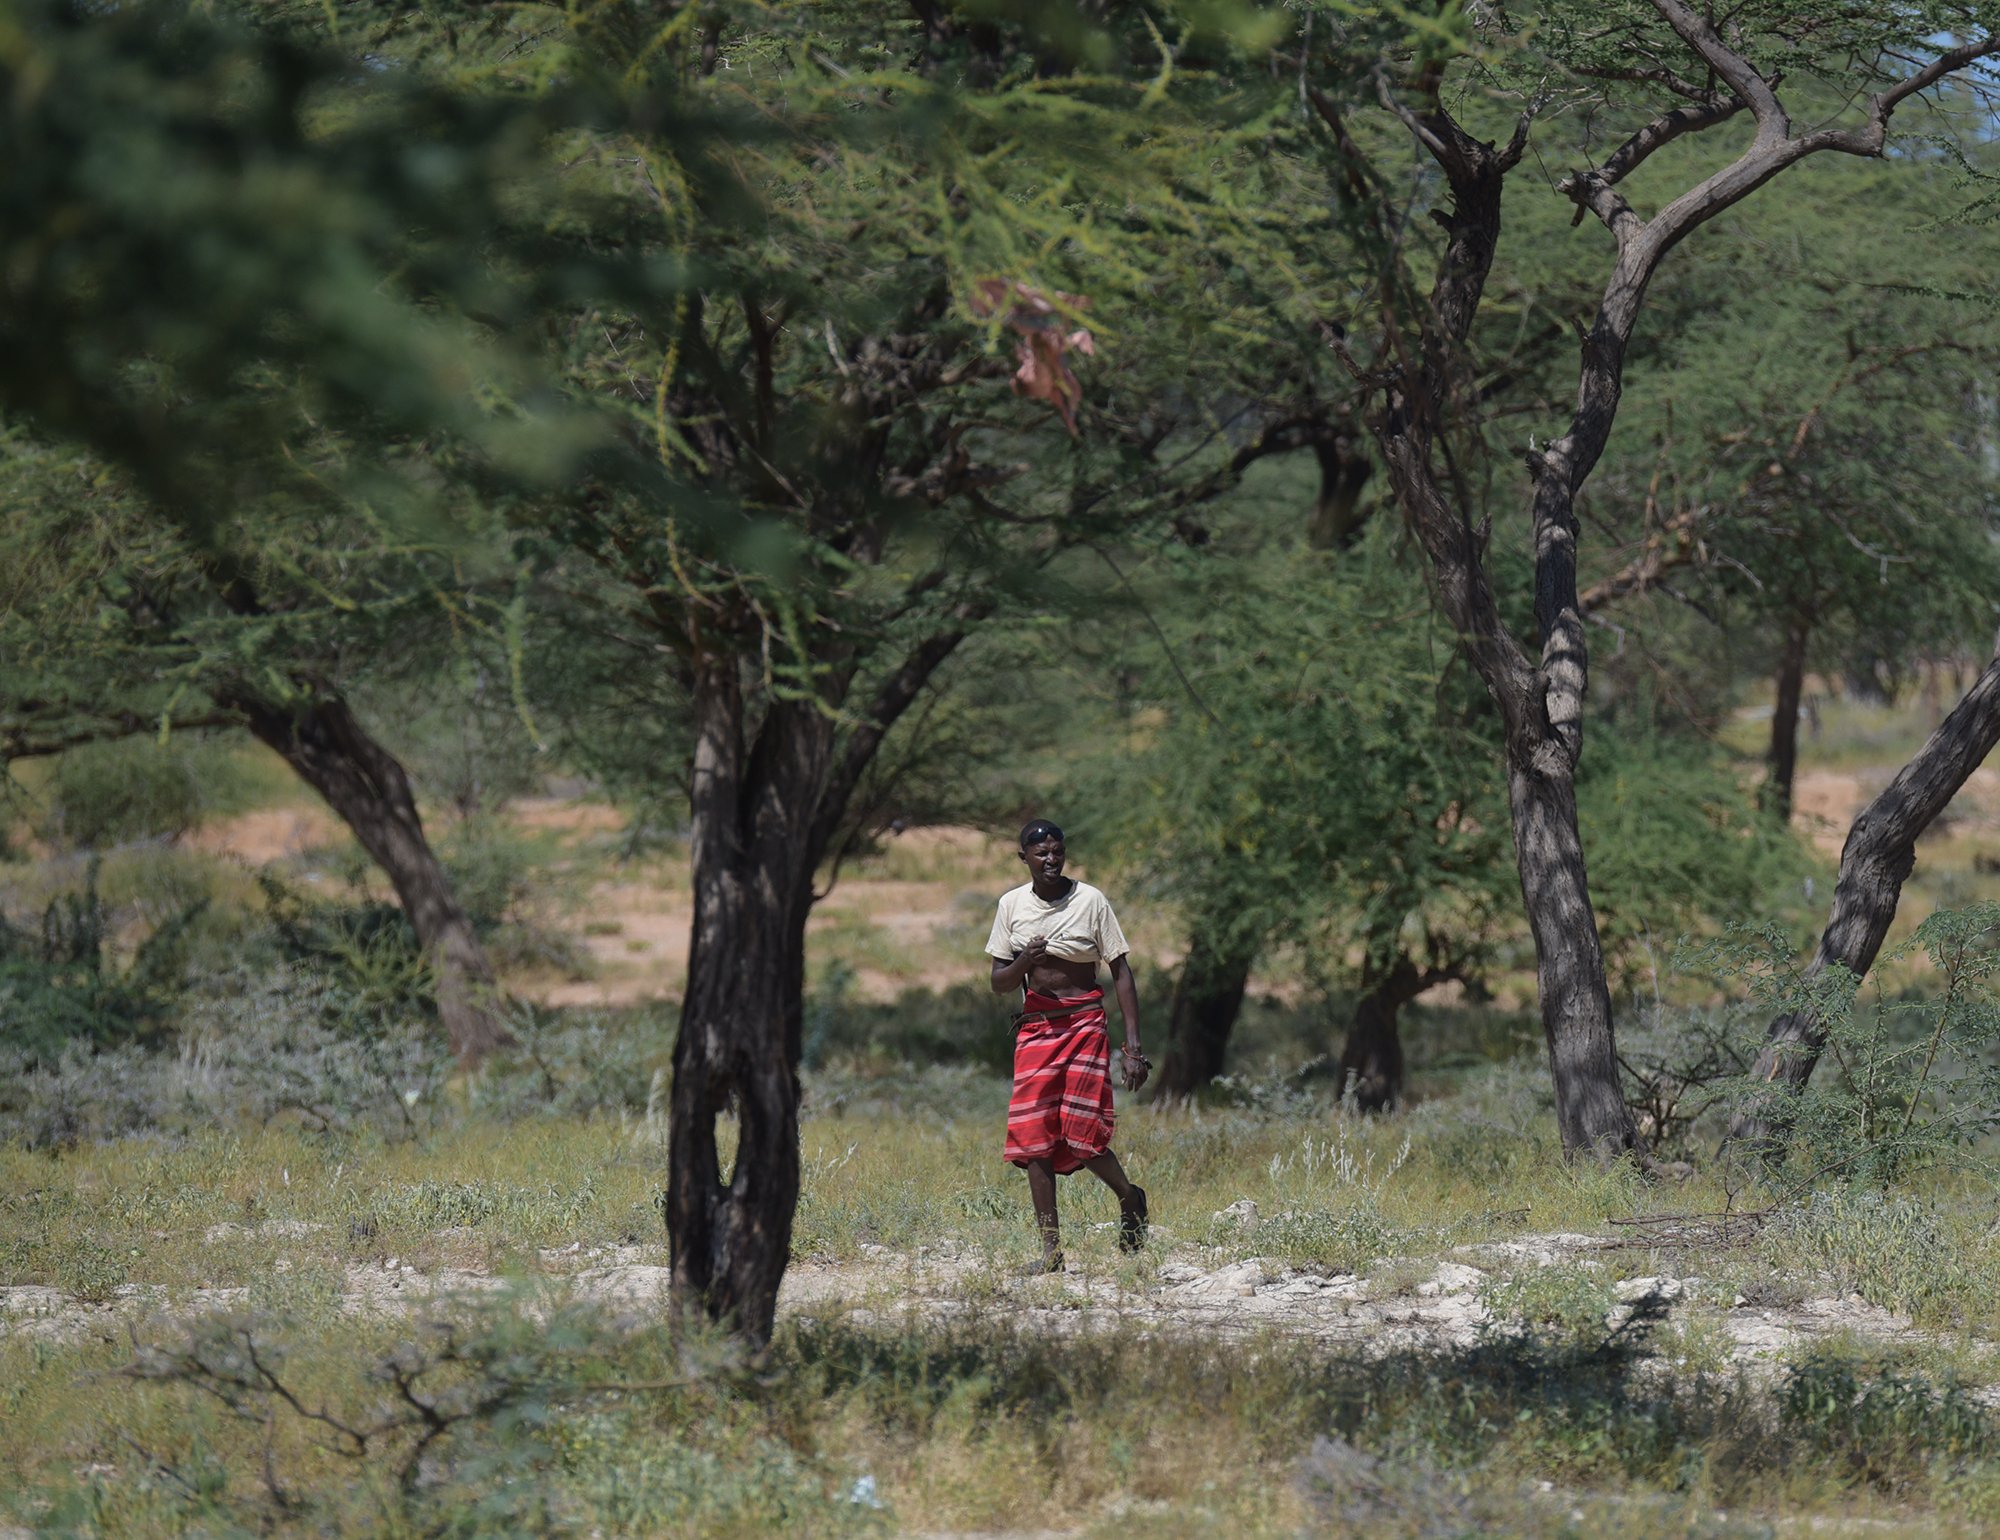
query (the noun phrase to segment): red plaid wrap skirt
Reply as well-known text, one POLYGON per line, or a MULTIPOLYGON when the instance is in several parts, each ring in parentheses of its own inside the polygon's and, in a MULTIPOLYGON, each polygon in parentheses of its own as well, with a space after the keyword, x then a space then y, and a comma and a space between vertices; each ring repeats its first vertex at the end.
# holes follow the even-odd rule
POLYGON ((1101 990, 1064 1000, 1027 991, 1015 1050, 1014 1079, 1005 1144, 1005 1159, 1017 1165, 1050 1158, 1057 1174, 1073 1173, 1110 1146, 1114 1123, 1107 1024, 1101 990))

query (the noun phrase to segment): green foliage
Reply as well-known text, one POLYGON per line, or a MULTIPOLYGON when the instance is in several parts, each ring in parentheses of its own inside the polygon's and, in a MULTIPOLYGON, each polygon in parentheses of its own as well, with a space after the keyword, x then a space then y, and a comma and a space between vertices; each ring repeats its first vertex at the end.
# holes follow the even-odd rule
POLYGON ((284 965, 324 971, 338 989, 330 998, 351 1030, 363 1033, 433 1005, 428 963, 404 912, 398 905, 380 902, 351 903, 335 899, 316 899, 265 871, 258 876, 279 958, 284 965))
POLYGON ((1657 339, 1634 367, 1615 451, 1594 486, 1618 518, 1693 521, 1701 542, 1675 556, 1695 568, 1686 581, 1717 614, 1751 617, 1779 629, 1800 620, 1812 627, 1815 656, 1893 687, 1915 657, 1968 647, 1986 651, 1993 627, 1996 497, 1985 395, 2000 342, 1992 317, 1943 293, 1973 288, 1994 257, 1990 235, 1936 229, 1947 198, 1927 154, 1874 163, 1829 165, 1776 183, 1704 236, 1704 260, 1670 266, 1651 294, 1657 339))
POLYGON ((530 384, 492 331, 480 337, 446 301, 488 305, 495 320, 515 295, 503 280, 504 244, 490 247, 492 266, 467 262, 471 250, 509 228, 508 205, 537 181, 544 138, 576 102, 529 104, 450 91, 406 69, 358 71, 340 48, 308 36, 279 11, 259 17, 163 2, 88 13, 48 0, 16 4, 5 77, 22 110, 8 118, 3 148, 22 173, 6 183, 5 404, 52 431, 75 435, 133 471, 154 498, 205 532, 258 522, 270 509, 259 493, 299 479, 283 467, 303 409, 321 424, 363 419, 391 432, 451 429, 474 438, 503 463, 525 467, 558 447, 542 429, 562 417, 554 402, 533 415, 489 409, 530 384), (228 463, 231 498, 197 497, 198 477, 228 463))
POLYGON ((1494 762, 1498 751, 1485 703, 1457 673, 1439 690, 1418 576, 1378 539, 1348 553, 1318 553, 1281 538, 1269 550, 1224 564, 1195 554, 1168 555, 1155 597, 1173 625, 1161 642, 1131 634, 1101 668, 1138 665, 1148 689, 1116 739, 1078 774, 1072 796, 1089 850, 1128 869, 1127 885, 1182 906, 1206 941, 1226 952, 1306 938, 1340 956, 1355 943, 1382 965, 1406 950, 1421 962, 1476 961, 1514 883, 1494 762))
POLYGON ((1634 988, 1665 965, 1673 938, 1707 925, 1718 915, 1752 915, 1769 925, 1800 931, 1809 916, 1804 881, 1816 867, 1802 840, 1757 812, 1746 792, 1740 769, 1709 744, 1664 730, 1635 711, 1608 716, 1592 736, 1576 776, 1579 817, 1596 915, 1615 987, 1634 988))
POLYGON ((1820 1351, 1789 1367, 1778 1399, 1782 1432, 1819 1457, 1835 1460, 1865 1482, 1894 1491, 1907 1486, 1915 1472, 1932 1463, 1951 1466, 1991 1457, 2000 1443, 1992 1412, 1966 1387, 1949 1380, 1941 1385, 1914 1373, 1885 1367, 1871 1372, 1845 1355, 1820 1351))
POLYGON ((860 1001, 851 998, 852 972, 837 961, 805 999, 803 1062, 805 1068, 820 1069, 832 1058, 880 1058, 912 1064, 968 1064, 991 1070, 1008 1070, 1012 1063, 1014 1031, 1006 1001, 996 998, 985 984, 956 984, 940 990, 921 988, 905 990, 891 1005, 860 1001))
POLYGON ((1883 953, 1872 975, 1871 996, 1863 997, 1859 980, 1839 966, 1812 976, 1796 962, 1797 951, 1780 934, 1742 934, 1693 950, 1692 959, 1724 976, 1746 982, 1765 1017, 1797 1012, 1824 1034, 1826 1065, 1797 1093, 1762 1083, 1741 1086, 1740 1095, 1791 1130, 1789 1165, 1801 1187, 1828 1175, 1865 1184, 1892 1184, 1925 1167, 1976 1160, 1973 1142, 2000 1123, 2000 1075, 1993 1066, 1991 1048, 2000 1031, 2000 1006, 1992 986, 2000 965, 2000 906, 1985 904, 1930 914, 1907 941, 1883 953), (1909 986, 1891 995, 1882 981, 1900 968, 1911 974, 1909 986))
MULTIPOLYGON (((1364 1274, 1375 1262, 1394 1254, 1396 1246, 1411 1239, 1404 1231, 1386 1221, 1372 1205, 1365 1202, 1343 1210, 1288 1212, 1275 1216, 1256 1230, 1259 1251, 1292 1264, 1324 1268, 1333 1273, 1364 1274)), ((1219 1229, 1215 1238, 1222 1240, 1229 1232, 1219 1229)))
MULTIPOLYGON (((1100 750, 1074 773, 1067 794, 1092 859, 1111 858, 1138 892, 1174 901, 1206 941, 1254 950, 1305 940, 1321 977, 1338 978, 1352 953, 1385 970, 1396 958, 1476 974, 1497 961, 1517 931, 1518 890, 1495 724, 1484 696, 1466 671, 1447 666, 1442 684, 1425 590, 1382 533, 1343 553, 1312 552, 1281 536, 1264 549, 1231 554, 1169 553, 1148 593, 1165 640, 1130 632, 1108 640, 1100 671, 1126 667, 1145 682, 1100 750)), ((1634 704, 1593 735, 1579 773, 1578 800, 1599 923, 1616 984, 1631 987, 1662 961, 1655 949, 1734 904, 1740 912, 1800 919, 1809 861, 1797 839, 1754 813, 1738 770, 1710 746, 1675 733, 1634 704)), ((1076 638, 1066 631, 1051 644, 1069 651, 1076 638)))
POLYGON ((1611 1330, 1610 1317, 1618 1302, 1611 1280, 1600 1269, 1561 1264, 1527 1269, 1485 1281, 1477 1295, 1497 1326, 1507 1326, 1577 1351, 1603 1345, 1611 1330))
POLYGON ((152 744, 85 745, 63 756, 49 784, 49 809, 41 827, 45 835, 64 848, 87 849, 153 835, 178 836, 194 826, 201 813, 201 792, 195 771, 185 755, 165 755, 152 744))
POLYGON ((411 1185, 395 1187, 377 1196, 364 1223, 396 1235, 423 1235, 449 1228, 474 1228, 490 1223, 523 1240, 550 1241, 569 1238, 581 1218, 593 1210, 597 1197, 589 1187, 567 1190, 529 1188, 515 1183, 456 1182, 427 1179, 411 1185))
POLYGON ((78 1237, 57 1250, 50 1272, 54 1286, 81 1303, 102 1304, 113 1300, 130 1275, 124 1261, 108 1248, 87 1237, 78 1237))
POLYGON ((200 897, 160 924, 122 967, 111 951, 112 917, 98 891, 99 861, 93 857, 86 866, 82 889, 52 898, 34 926, 0 916, 0 1048, 30 1066, 51 1064, 71 1045, 89 1048, 158 1037, 164 1033, 180 983, 187 932, 208 902, 200 897))
POLYGON ((82 744, 63 753, 39 789, 36 832, 58 850, 92 850, 135 840, 184 835, 209 816, 234 811, 257 794, 256 770, 241 763, 226 745, 195 735, 181 734, 162 744, 151 736, 82 744))
POLYGON ((1839 1294, 1858 1293, 1874 1304, 1930 1323, 1951 1324, 1984 1305, 1984 1268, 1932 1203, 1843 1185, 1821 1190, 1778 1210, 1766 1223, 1758 1243, 1765 1258, 1790 1276, 1809 1278, 1839 1294))

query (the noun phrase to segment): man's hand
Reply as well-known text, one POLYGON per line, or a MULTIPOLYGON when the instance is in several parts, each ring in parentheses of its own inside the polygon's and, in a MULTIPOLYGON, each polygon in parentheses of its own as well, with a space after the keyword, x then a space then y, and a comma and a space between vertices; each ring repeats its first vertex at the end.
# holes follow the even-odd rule
POLYGON ((1045 957, 1047 949, 1047 938, 1043 936, 1032 937, 1015 959, 1022 966, 1023 976, 1045 957))
POLYGON ((1150 1063, 1138 1049, 1127 1048, 1121 1052, 1124 1089, 1128 1092, 1137 1092, 1146 1083, 1150 1073, 1150 1063))

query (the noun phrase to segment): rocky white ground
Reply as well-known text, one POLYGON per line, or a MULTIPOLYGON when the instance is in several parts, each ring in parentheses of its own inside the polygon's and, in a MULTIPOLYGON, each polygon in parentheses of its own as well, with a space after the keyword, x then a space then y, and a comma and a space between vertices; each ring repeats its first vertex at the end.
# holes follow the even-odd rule
MULTIPOLYGON (((1443 1259, 1381 1259, 1366 1275, 1315 1271, 1249 1255, 1177 1247, 1144 1284, 1073 1261, 1062 1274, 1025 1278, 997 1272, 991 1258, 940 1245, 909 1255, 872 1247, 852 1261, 803 1261, 789 1269, 781 1295, 780 1315, 887 1322, 912 1315, 938 1321, 1003 1313, 1015 1324, 1063 1334, 1120 1327, 1241 1337, 1264 1333, 1295 1333, 1370 1353, 1471 1346, 1486 1333, 1510 1329, 1493 1318, 1481 1294, 1493 1280, 1554 1264, 1597 1266, 1610 1238, 1557 1233, 1457 1249, 1443 1259)), ((1918 1344, 1937 1339, 1856 1295, 1812 1297, 1784 1306, 1749 1302, 1700 1277, 1657 1276, 1622 1279, 1605 1325, 1613 1330, 1643 1311, 1650 1352, 1671 1353, 1677 1326, 1697 1317, 1726 1333, 1728 1360, 1747 1366, 1772 1365, 1814 1340, 1839 1333, 1872 1344, 1918 1344)), ((241 1309, 251 1301, 245 1288, 174 1290, 127 1284, 107 1301, 89 1305, 43 1285, 0 1288, 0 1336, 124 1339, 135 1322, 241 1309)), ((549 1288, 621 1311, 651 1311, 664 1302, 668 1276, 660 1246, 545 1251, 542 1260, 549 1288)), ((505 1278, 466 1268, 426 1271, 392 1257, 346 1267, 337 1307, 347 1313, 408 1313, 443 1299, 502 1289, 505 1278)), ((2000 1406, 2000 1383, 1988 1395, 2000 1406)))

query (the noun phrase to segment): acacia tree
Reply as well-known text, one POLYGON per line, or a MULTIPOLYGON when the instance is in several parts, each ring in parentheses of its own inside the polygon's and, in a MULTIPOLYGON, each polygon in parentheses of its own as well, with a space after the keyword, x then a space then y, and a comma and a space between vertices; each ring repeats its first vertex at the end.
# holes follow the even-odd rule
POLYGON ((1063 554, 1158 511, 1156 453, 1180 422, 1172 408, 1100 384, 1087 362, 1096 331, 1136 335, 1142 322, 1215 356, 1228 342, 1199 302, 1158 307, 1163 272, 1216 293, 1246 243, 1246 200, 1188 149, 1193 128, 1181 93, 1237 105, 1246 140, 1275 92, 1261 80, 1247 93, 1180 55, 1176 90, 1150 89, 1133 59, 1157 49, 1136 13, 1066 36, 929 6, 885 48, 883 10, 715 13, 705 38, 622 12, 591 12, 508 53, 501 76, 617 78, 642 95, 743 108, 744 137, 691 168, 671 127, 579 142, 567 166, 591 207, 570 233, 581 245, 648 251, 693 276, 686 291, 646 305, 613 294, 550 316, 570 387, 626 414, 625 444, 659 471, 647 487, 584 478, 569 494, 523 499, 506 513, 519 553, 542 572, 541 589, 648 659, 687 716, 688 831, 695 914, 674 1070, 666 1211, 676 1298, 759 1343, 769 1336, 798 1192, 797 1114, 805 927, 821 872, 838 850, 877 755, 974 629, 1005 610, 1047 606, 1063 554), (732 1113, 738 1134, 730 1164, 719 1124, 732 1113))
POLYGON ((1810 181, 1782 181, 1723 219, 1710 261, 1669 266, 1654 287, 1655 339, 1620 412, 1624 443, 1643 438, 1651 452, 1615 454, 1592 484, 1592 513, 1633 534, 1618 567, 1582 590, 1584 610, 1662 590, 1725 634, 1738 630, 1775 695, 1761 803, 1782 820, 1789 814, 1805 668, 1906 671, 1914 663, 1986 648, 1999 569, 1992 539, 1993 489, 1979 420, 1983 381, 1993 373, 1994 329, 1991 311, 1951 296, 1975 286, 1990 244, 1970 235, 1946 243, 1910 237, 1935 219, 1940 167, 1923 159, 1894 162, 1833 162, 1810 181))
POLYGON ((432 596, 448 565, 431 574, 386 563, 361 584, 305 547, 281 561, 262 527, 258 539, 270 578, 251 605, 248 582, 223 588, 170 522, 150 518, 117 475, 89 457, 37 445, 18 435, 0 450, 0 485, 21 513, 0 542, 18 582, 0 609, 0 651, 10 664, 0 696, 0 760, 10 763, 131 736, 226 730, 246 731, 275 752, 326 801, 389 879, 431 968, 439 1019, 452 1052, 469 1065, 510 1040, 502 1019, 503 1001, 479 936, 428 839, 406 769, 351 706, 346 686, 385 648, 444 651, 432 596), (338 592, 361 613, 328 606, 323 595, 338 592))
MULTIPOLYGON (((1518 934, 1508 892, 1517 888, 1493 766, 1500 752, 1491 701, 1461 664, 1440 680, 1421 570, 1398 553, 1393 530, 1377 528, 1346 553, 1302 551, 1298 534, 1244 551, 1263 519, 1248 496, 1217 508, 1215 546, 1162 559, 1144 593, 1175 661, 1164 666, 1153 638, 1110 625, 1090 656, 1092 673, 1130 672, 1140 679, 1126 723, 1090 735, 1103 741, 1068 788, 1089 848, 1117 851, 1126 887, 1191 915, 1190 934, 1222 957, 1293 950, 1316 979, 1351 985, 1357 994, 1336 1059, 1361 1108, 1376 1111, 1401 1099, 1405 1076, 1399 1013, 1429 987, 1484 976, 1518 934)), ((1621 705, 1607 748, 1590 759, 1577 786, 1608 957, 1627 982, 1642 968, 1649 937, 1668 936, 1713 911, 1766 914, 1802 870, 1794 841, 1756 814, 1733 769, 1707 744, 1658 722, 1637 702, 1621 705)), ((1169 1013, 1160 1094, 1185 1097, 1222 1072, 1236 1015, 1210 992, 1189 988, 1190 954, 1169 1013)))
MULTIPOLYGON (((1539 30, 1561 53, 1518 94, 1525 99, 1505 144, 1479 137, 1445 95, 1451 55, 1429 49, 1379 81, 1378 98, 1442 175, 1446 197, 1436 212, 1446 234, 1424 306, 1416 315, 1392 317, 1366 365, 1342 336, 1331 339, 1380 396, 1373 427, 1403 512, 1429 559, 1440 603, 1502 715, 1512 822, 1565 1150, 1607 1157, 1641 1144, 1618 1083, 1610 996, 1578 826, 1575 780, 1581 749, 1589 650, 1578 592, 1578 495, 1604 452, 1617 416, 1627 355, 1655 272, 1685 237, 1786 170, 1816 155, 1881 156, 1901 105, 2000 52, 1981 6, 1912 6, 1882 18, 1788 3, 1734 11, 1724 32, 1679 0, 1613 7, 1544 6, 1539 30), (1545 94, 1570 81, 1611 84, 1610 105, 1647 98, 1637 127, 1603 159, 1565 176, 1555 189, 1612 236, 1600 302, 1583 337, 1574 411, 1561 432, 1526 449, 1537 645, 1523 644, 1504 621, 1485 559, 1489 531, 1452 468, 1452 420, 1478 408, 1465 389, 1465 357, 1502 235, 1503 187, 1526 153, 1545 94), (1798 129, 1777 88, 1781 75, 1836 75, 1861 100, 1855 120, 1798 129), (1719 169, 1674 180, 1653 159, 1682 138, 1741 120, 1752 123, 1750 143, 1719 169), (1654 183, 1655 212, 1642 217, 1624 189, 1654 183)), ((1324 90, 1315 99, 1344 166, 1382 186, 1345 123, 1353 107, 1324 90)), ((1504 11, 1464 20, 1471 42, 1505 44, 1511 29, 1504 11)), ((1384 238, 1385 262, 1398 262, 1401 250, 1384 238)))
POLYGON ((256 34, 189 7, 156 3, 89 12, 59 3, 21 4, 0 73, 14 106, 0 130, 11 171, 0 191, 0 409, 42 438, 9 440, 5 481, 24 511, 7 536, 25 571, 58 571, 71 586, 13 596, 0 745, 9 759, 136 731, 239 725, 267 744, 323 796, 389 877, 436 971, 440 1014, 454 1050, 470 1061, 505 1039, 483 950, 426 837, 405 770, 349 704, 342 658, 397 643, 395 619, 455 585, 434 476, 412 466, 411 443, 450 433, 495 471, 529 478, 560 473, 593 438, 559 410, 498 422, 465 388, 475 378, 500 397, 531 398, 530 374, 438 301, 483 301, 488 325, 507 297, 482 269, 503 205, 534 165, 536 147, 575 105, 542 111, 449 93, 409 78, 357 72, 350 56, 279 26, 256 34), (71 656, 51 652, 53 638, 85 639, 71 656))
POLYGON ((1345 552, 1312 552, 1291 518, 1288 537, 1245 551, 1258 521, 1235 500, 1218 508, 1218 547, 1177 553, 1146 588, 1174 661, 1162 667, 1154 640, 1107 627, 1097 671, 1128 667, 1140 677, 1144 716, 1086 759, 1068 794, 1092 845, 1113 852, 1127 888, 1183 911, 1192 943, 1168 1010, 1158 1095, 1187 1098, 1221 1073, 1252 965, 1283 946, 1301 949, 1314 976, 1358 981, 1361 993, 1343 1057, 1369 1110, 1393 1103, 1403 1086, 1396 1013, 1426 987, 1476 971, 1491 947, 1504 897, 1504 813, 1490 791, 1490 708, 1462 672, 1437 689, 1419 575, 1396 557, 1390 532, 1375 529, 1345 552), (1330 786, 1313 766, 1335 766, 1330 786))

